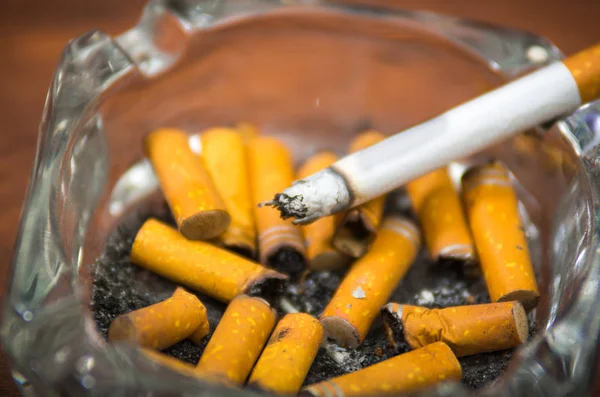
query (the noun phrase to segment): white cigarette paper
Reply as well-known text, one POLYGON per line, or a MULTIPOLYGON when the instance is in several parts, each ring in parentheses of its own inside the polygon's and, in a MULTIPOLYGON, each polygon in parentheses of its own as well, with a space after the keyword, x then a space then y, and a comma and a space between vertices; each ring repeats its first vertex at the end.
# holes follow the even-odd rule
POLYGON ((295 217, 295 224, 307 224, 317 219, 361 204, 401 186, 414 179, 454 161, 463 158, 506 139, 515 134, 576 110, 582 103, 578 84, 572 73, 564 63, 558 62, 525 76, 454 108, 426 122, 394 135, 377 144, 343 158, 326 170, 296 182, 277 196, 272 204, 278 207, 284 217, 295 217))

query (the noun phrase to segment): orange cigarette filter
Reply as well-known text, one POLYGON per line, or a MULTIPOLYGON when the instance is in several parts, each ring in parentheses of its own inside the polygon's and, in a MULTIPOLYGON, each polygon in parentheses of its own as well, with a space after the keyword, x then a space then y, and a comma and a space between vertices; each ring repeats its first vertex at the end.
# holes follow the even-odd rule
MULTIPOLYGON (((346 266, 349 262, 348 256, 335 249, 331 242, 335 231, 336 223, 334 216, 326 216, 308 225, 302 227, 304 234, 306 245, 307 257, 310 270, 315 271, 332 270, 346 266)), ((302 179, 326 168, 337 161, 338 157, 332 152, 324 151, 313 156, 306 160, 298 171, 298 178, 302 179)))
POLYGON ((578 87, 582 103, 590 102, 598 98, 600 91, 600 60, 600 44, 598 44, 569 57, 563 61, 564 65, 568 68, 578 87))
POLYGON ((220 301, 227 303, 237 296, 243 294, 260 295, 269 293, 273 287, 277 291, 277 284, 285 283, 286 276, 208 243, 200 241, 192 241, 185 238, 173 228, 155 219, 149 219, 142 226, 135 238, 131 252, 131 258, 132 262, 166 278, 200 292, 220 301))
POLYGON ((406 188, 421 226, 425 243, 433 259, 440 260, 462 261, 466 263, 465 270, 472 274, 476 255, 475 247, 459 195, 455 189, 446 168, 444 167, 423 176, 407 184, 406 188))
MULTIPOLYGON (((255 205, 254 210, 258 233, 259 253, 260 263, 295 276, 301 274, 306 266, 304 241, 301 228, 292 224, 291 220, 282 220, 277 209, 267 206, 259 207, 255 205)), ((283 143, 272 137, 260 136, 251 140, 248 145, 249 151, 250 177, 253 203, 259 203, 271 200, 275 194, 289 186, 295 179, 291 155, 283 143)))
POLYGON ((279 322, 254 368, 248 382, 248 387, 283 394, 296 394, 302 385, 307 374, 315 358, 323 338, 323 328, 317 319, 305 313, 295 313, 287 315, 279 322))
POLYGON ((244 296, 239 296, 230 303, 206 347, 196 368, 198 372, 235 384, 243 384, 260 354, 275 325, 276 317, 275 311, 263 299, 244 296))
POLYGON ((381 308, 389 299, 392 293, 418 254, 420 247, 419 231, 414 223, 408 219, 397 217, 388 217, 384 221, 370 250, 352 266, 324 311, 320 318, 325 330, 326 335, 335 340, 339 345, 355 347, 362 343, 381 308))
POLYGON ((180 231, 186 237, 193 240, 204 240, 216 237, 223 233, 227 228, 230 222, 230 217, 201 159, 193 153, 189 146, 188 135, 181 131, 174 129, 159 129, 149 134, 145 141, 145 149, 154 169, 165 197, 170 207, 180 231))
POLYGON ((201 136, 202 146, 202 158, 220 196, 223 200, 231 219, 231 223, 224 233, 219 237, 220 241, 225 247, 249 257, 254 257, 256 253, 256 232, 252 209, 253 206, 250 191, 247 155, 247 147, 243 136, 239 131, 229 128, 213 128, 203 132, 201 136))
POLYGON ((122 315, 113 320, 108 331, 109 341, 127 340, 152 349, 162 350, 175 344, 184 339, 190 337, 195 343, 199 343, 209 332, 209 324, 205 307, 196 296, 186 291, 182 288, 177 288, 173 295, 165 301, 122 315))
MULTIPOLYGON (((340 251, 354 258, 360 257, 364 255, 375 238, 382 219, 386 195, 383 195, 350 210, 338 217, 338 226, 333 238, 333 245, 340 251)), ((377 131, 369 130, 358 135, 351 143, 349 150, 352 153, 359 151, 375 144, 385 139, 385 135, 377 131)))
POLYGON ((412 349, 417 349, 430 344, 441 341, 447 344, 458 357, 513 348, 523 343, 527 340, 529 329, 527 315, 521 303, 517 301, 453 307, 441 309, 429 309, 421 307, 391 303, 387 304, 382 310, 383 317, 388 339, 391 345, 396 346, 399 341, 406 341, 412 349))
POLYGON ((246 122, 240 122, 236 124, 236 128, 238 132, 242 137, 245 143, 249 143, 252 139, 257 137, 260 135, 260 131, 258 127, 252 123, 246 122))
POLYGON ((539 299, 538 288, 531 261, 524 229, 519 213, 517 197, 510 181, 508 170, 499 162, 493 163, 471 168, 462 178, 463 194, 469 221, 479 256, 481 266, 491 300, 496 302, 519 300, 528 312, 537 306, 539 299))
POLYGON ((417 391, 447 381, 459 381, 462 377, 462 372, 460 364, 450 348, 441 341, 416 350, 396 356, 360 370, 303 388, 310 395, 320 397, 338 397, 398 395, 398 393, 405 393, 417 391))

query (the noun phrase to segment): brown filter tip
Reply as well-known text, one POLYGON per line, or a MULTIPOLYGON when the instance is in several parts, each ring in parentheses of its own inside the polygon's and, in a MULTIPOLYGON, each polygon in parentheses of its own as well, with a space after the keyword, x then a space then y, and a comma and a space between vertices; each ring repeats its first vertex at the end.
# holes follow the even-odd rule
POLYGON ((183 220, 179 228, 181 233, 187 238, 193 240, 206 240, 218 237, 220 235, 227 229, 231 221, 230 215, 225 210, 211 210, 197 213, 183 220))
POLYGON ((340 346, 355 348, 360 344, 361 340, 357 329, 348 321, 342 318, 334 316, 326 317, 320 319, 321 323, 323 326, 326 336, 334 340, 340 346))

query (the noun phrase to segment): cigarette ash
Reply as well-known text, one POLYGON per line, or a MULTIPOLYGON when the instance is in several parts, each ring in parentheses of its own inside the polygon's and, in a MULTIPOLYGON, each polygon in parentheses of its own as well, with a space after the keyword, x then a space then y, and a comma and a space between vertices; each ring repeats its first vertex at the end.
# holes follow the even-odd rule
POLYGON ((282 247, 273 253, 272 255, 267 258, 267 265, 272 268, 284 274, 288 274, 293 277, 296 277, 303 272, 306 266, 306 261, 303 255, 296 250, 290 247, 282 247))
MULTIPOLYGON (((175 225, 165 205, 162 209, 137 213, 128 217, 108 240, 103 254, 96 264, 93 295, 91 306, 100 333, 106 338, 109 324, 117 316, 161 301, 169 297, 177 285, 131 263, 129 256, 134 237, 145 220, 151 216, 175 225)), ((469 279, 463 275, 459 264, 444 265, 436 264, 423 252, 419 256, 389 301, 429 307, 444 307, 490 302, 484 281, 469 279)), ((382 321, 378 317, 364 343, 356 349, 343 349, 325 340, 303 384, 308 385, 361 369, 409 350, 407 345, 400 343, 395 349, 388 344, 382 321)), ((311 273, 299 280, 288 284, 280 298, 278 308, 281 314, 297 311, 319 316, 332 297, 344 276, 345 270, 311 273)), ((502 351, 461 358, 464 383, 474 389, 488 385, 500 377, 509 363, 512 351, 502 351)), ((198 361, 211 335, 209 335, 199 347, 186 339, 163 352, 167 354, 193 364, 198 361)), ((212 331, 214 330, 226 306, 201 294, 197 294, 207 309, 212 331)), ((532 335, 536 327, 532 324, 532 335)), ((360 297, 362 291, 355 291, 360 297)))
MULTIPOLYGON (((90 305, 100 334, 107 340, 108 326, 117 316, 163 301, 172 295, 178 285, 170 281, 131 263, 129 257, 134 238, 143 223, 150 217, 150 213, 137 212, 127 217, 108 240, 103 253, 95 265, 94 274, 93 293, 90 305)), ((196 364, 216 325, 220 320, 226 306, 202 294, 196 294, 206 307, 211 329, 211 333, 198 346, 189 340, 185 340, 165 350, 164 353, 192 364, 196 364)), ((176 225, 166 207, 156 210, 151 216, 172 225, 176 225)))

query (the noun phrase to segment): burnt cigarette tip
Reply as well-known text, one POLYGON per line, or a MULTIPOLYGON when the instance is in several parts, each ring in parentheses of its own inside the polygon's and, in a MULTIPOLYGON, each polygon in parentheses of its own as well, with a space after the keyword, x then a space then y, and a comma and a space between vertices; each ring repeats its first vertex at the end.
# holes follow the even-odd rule
POLYGON ((277 207, 277 203, 273 200, 269 201, 265 201, 258 204, 258 208, 261 208, 266 206, 277 207))
POLYGON ((289 278, 288 276, 275 271, 270 271, 257 280, 246 289, 246 294, 253 297, 258 297, 262 298, 271 304, 277 301, 283 293, 288 283, 289 278))
POLYGON ((309 208, 303 203, 303 196, 301 195, 291 196, 284 193, 279 193, 275 195, 273 200, 264 202, 259 204, 259 208, 266 205, 274 207, 280 211, 281 217, 283 219, 287 219, 292 217, 298 219, 302 219, 306 217, 309 208))

